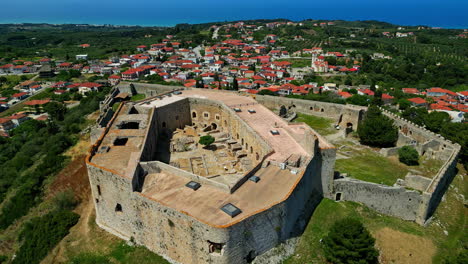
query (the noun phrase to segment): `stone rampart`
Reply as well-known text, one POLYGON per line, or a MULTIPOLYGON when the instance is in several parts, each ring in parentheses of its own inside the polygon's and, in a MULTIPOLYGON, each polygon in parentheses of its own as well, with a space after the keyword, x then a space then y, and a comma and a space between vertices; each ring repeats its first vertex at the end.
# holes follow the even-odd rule
POLYGON ((419 210, 419 206, 422 201, 422 197, 419 192, 407 190, 403 187, 392 187, 384 185, 367 182, 349 178, 342 178, 340 179, 335 179, 334 184, 335 200, 342 200, 358 202, 362 203, 375 210, 381 213, 401 218, 407 220, 415 221, 419 210))

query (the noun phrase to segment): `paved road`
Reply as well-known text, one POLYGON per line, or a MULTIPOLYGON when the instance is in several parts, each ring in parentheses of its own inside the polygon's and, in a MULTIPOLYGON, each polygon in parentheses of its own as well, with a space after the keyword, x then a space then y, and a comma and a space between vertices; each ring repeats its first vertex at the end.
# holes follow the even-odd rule
POLYGON ((218 32, 220 28, 221 27, 217 27, 214 31, 213 34, 212 39, 217 39, 218 37, 218 32))
POLYGON ((201 58, 202 57, 200 53, 201 48, 202 49, 201 45, 199 45, 193 49, 193 51, 196 55, 197 58, 201 58))

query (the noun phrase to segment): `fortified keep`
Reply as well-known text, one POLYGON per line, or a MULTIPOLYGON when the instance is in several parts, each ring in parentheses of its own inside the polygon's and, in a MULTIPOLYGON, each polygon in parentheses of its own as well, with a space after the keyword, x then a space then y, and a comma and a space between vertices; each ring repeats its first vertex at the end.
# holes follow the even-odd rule
POLYGON ((135 103, 122 104, 94 145, 86 161, 99 226, 124 239, 132 239, 173 262, 184 263, 250 263, 258 256, 285 240, 301 233, 315 207, 322 197, 332 197, 333 171, 336 153, 335 148, 307 125, 299 123, 288 123, 252 98, 230 93, 202 90, 185 90, 181 92, 170 92, 135 103), (208 147, 198 144, 199 137, 210 134, 216 141, 208 147))

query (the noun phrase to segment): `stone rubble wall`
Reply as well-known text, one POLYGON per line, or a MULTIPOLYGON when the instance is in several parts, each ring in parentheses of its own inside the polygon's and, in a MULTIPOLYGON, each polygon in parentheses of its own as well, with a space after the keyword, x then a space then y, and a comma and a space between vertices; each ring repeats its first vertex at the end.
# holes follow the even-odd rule
POLYGON ((362 203, 371 208, 381 213, 401 218, 401 219, 415 221, 417 217, 419 206, 422 201, 422 197, 420 193, 416 191, 411 191, 407 190, 403 187, 392 187, 384 185, 362 181, 350 178, 334 179, 334 185, 335 199, 340 193, 341 195, 340 200, 351 201, 362 203))

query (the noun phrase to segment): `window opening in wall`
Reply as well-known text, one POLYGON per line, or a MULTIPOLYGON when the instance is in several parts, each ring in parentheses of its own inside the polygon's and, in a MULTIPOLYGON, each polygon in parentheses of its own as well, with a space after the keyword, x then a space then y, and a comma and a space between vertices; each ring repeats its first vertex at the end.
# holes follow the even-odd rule
POLYGON ((224 125, 227 126, 227 120, 224 120, 224 125))
POLYGON ((324 109, 323 108, 319 111, 324 112, 324 109))
POLYGON ((313 110, 313 107, 309 107, 309 110, 313 110))
POLYGON ((117 127, 120 129, 139 129, 139 122, 123 122, 117 127))
POLYGON ((252 155, 253 152, 253 148, 251 146, 250 148, 250 152, 252 155))
POLYGON ((97 185, 98 196, 99 195, 101 195, 101 190, 100 185, 97 185))
POLYGON ((114 140, 114 146, 125 146, 128 141, 128 138, 118 138, 114 140))
POLYGON ((239 139, 239 134, 236 134, 236 138, 239 139))
POLYGON ((336 199, 336 201, 340 201, 342 196, 342 193, 336 193, 335 201, 336 199))
POLYGON ((175 120, 179 120, 179 116, 177 116, 176 115, 175 120))
POLYGON ((248 143, 245 144, 245 149, 248 150, 248 143))
POLYGON ((95 199, 96 203, 99 203, 99 199, 95 199))
POLYGON ((241 145, 244 145, 244 139, 241 139, 241 145))
POLYGON ((208 240, 209 253, 213 253, 222 254, 222 250, 224 245, 224 243, 218 243, 212 242, 208 240))
POLYGON ((250 251, 246 257, 245 258, 246 262, 248 263, 252 263, 256 256, 255 251, 250 251))
POLYGON ((115 212, 122 212, 122 208, 121 204, 117 203, 115 208, 115 212))
POLYGON ((166 128, 166 122, 163 122, 162 125, 163 128, 166 128))
POLYGON ((211 126, 213 130, 216 130, 217 128, 217 124, 216 123, 212 123, 211 126))
POLYGON ((258 162, 259 159, 259 155, 257 151, 256 153, 256 159, 258 162))
POLYGON ((197 116, 196 112, 192 112, 192 118, 196 118, 197 116))
POLYGON ((220 120, 220 116, 218 115, 216 115, 215 118, 216 120, 220 120))
POLYGON ((205 112, 204 114, 203 114, 205 118, 208 118, 209 116, 209 114, 205 112))

